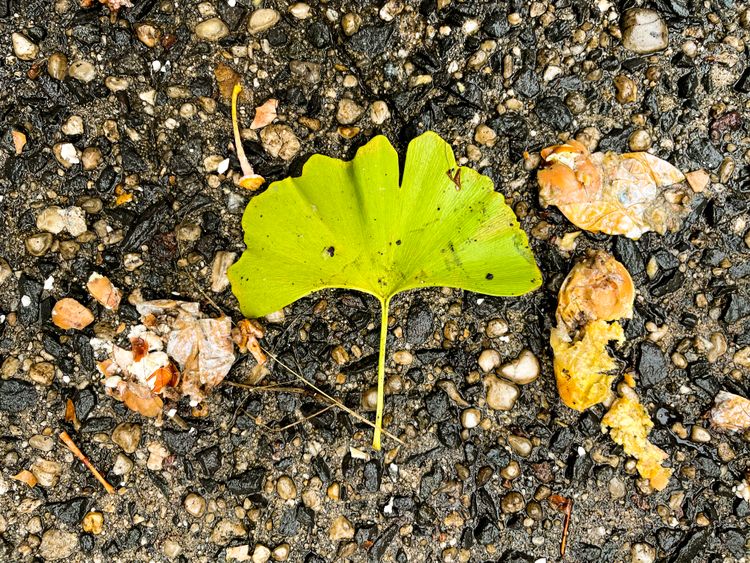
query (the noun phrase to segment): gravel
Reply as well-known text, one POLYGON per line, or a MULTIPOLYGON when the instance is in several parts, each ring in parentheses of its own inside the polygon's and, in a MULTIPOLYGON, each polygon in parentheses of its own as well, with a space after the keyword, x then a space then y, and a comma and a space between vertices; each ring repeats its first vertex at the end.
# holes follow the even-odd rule
MULTIPOLYGON (((750 12, 742 3, 624 2, 301 2, 210 0, 199 3, 136 1, 113 12, 99 2, 0 2, 4 128, 0 140, 0 210, 4 220, 0 248, 0 560, 223 560, 231 553, 251 561, 558 561, 563 516, 547 499, 554 493, 574 500, 567 561, 741 561, 750 546, 750 505, 747 500, 748 434, 711 428, 704 418, 720 390, 749 397, 750 333, 750 131, 748 123, 750 12), (202 300, 205 312, 241 319, 225 271, 243 250, 241 217, 254 194, 234 185, 239 166, 233 144, 228 91, 216 81, 220 63, 244 84, 239 114, 247 158, 268 183, 297 175, 314 152, 347 159, 370 138, 384 133, 403 157, 409 139, 430 128, 452 143, 458 162, 490 177, 519 217, 544 274, 544 287, 524 297, 495 298, 451 289, 423 288, 398 296, 391 305, 386 372, 385 428, 404 443, 385 437, 383 452, 370 450, 371 428, 324 401, 274 360, 258 391, 221 385, 202 406, 170 401, 162 419, 144 419, 105 394, 90 342, 106 336, 124 347, 137 315, 128 297, 202 300), (610 250, 630 269, 638 289, 634 317, 625 323, 627 342, 612 348, 618 378, 631 371, 654 424, 651 435, 676 473, 665 492, 653 493, 639 481, 635 464, 600 431, 601 409, 578 414, 557 399, 548 344, 559 286, 573 261, 590 249, 610 250), (535 177, 541 148, 570 137, 598 150, 647 150, 690 173, 691 211, 679 231, 632 240, 579 233, 554 209, 540 209, 535 177), (50 321, 53 306, 66 297, 80 303, 95 319, 81 330, 63 330, 50 321), (86 282, 96 270, 124 291, 119 311, 107 310, 88 297, 86 282), (119 493, 109 496, 57 438, 64 429, 119 493), (277 120, 258 131, 249 129, 255 106, 278 99, 277 120), (11 477, 30 470, 40 482, 32 489, 11 477)), ((266 318, 264 346, 290 368, 365 417, 374 418, 379 311, 375 300, 351 290, 325 290, 266 318)), ((253 362, 243 356, 228 377, 240 384, 251 379, 253 362)))

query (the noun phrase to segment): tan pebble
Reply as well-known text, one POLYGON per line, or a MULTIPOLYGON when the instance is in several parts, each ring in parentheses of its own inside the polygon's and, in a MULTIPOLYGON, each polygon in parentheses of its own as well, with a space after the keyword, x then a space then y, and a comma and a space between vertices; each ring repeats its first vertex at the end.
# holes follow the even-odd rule
POLYGON ((495 350, 487 349, 482 351, 477 361, 481 369, 486 373, 487 373, 495 369, 499 365, 501 361, 500 354, 495 350))
POLYGON ((289 500, 295 498, 297 494, 297 488, 295 483, 293 479, 286 475, 282 475, 278 480, 276 484, 276 490, 279 496, 280 497, 285 500, 289 500))
POLYGON ((347 539, 352 539, 354 536, 354 527, 350 521, 344 516, 339 516, 333 520, 329 530, 329 538, 333 541, 337 541, 347 539))
POLYGON ((512 409, 520 393, 517 387, 511 383, 502 380, 491 374, 490 374, 484 377, 484 383, 486 390, 486 400, 487 404, 491 409, 496 410, 507 411, 512 409))
POLYGON ((401 365, 407 366, 412 364, 414 358, 412 353, 406 350, 399 350, 394 353, 393 358, 395 363, 401 365))
POLYGON ((276 547, 272 552, 271 556, 274 561, 285 561, 288 559, 290 552, 290 548, 289 544, 283 543, 276 547))
POLYGON ((528 349, 524 349, 515 360, 502 366, 499 371, 502 376, 514 383, 522 385, 530 383, 537 379, 540 372, 540 365, 538 360, 534 354, 528 349))
POLYGON ((207 503, 205 499, 200 495, 196 493, 189 493, 185 498, 183 504, 187 513, 196 518, 200 518, 205 512, 207 503))

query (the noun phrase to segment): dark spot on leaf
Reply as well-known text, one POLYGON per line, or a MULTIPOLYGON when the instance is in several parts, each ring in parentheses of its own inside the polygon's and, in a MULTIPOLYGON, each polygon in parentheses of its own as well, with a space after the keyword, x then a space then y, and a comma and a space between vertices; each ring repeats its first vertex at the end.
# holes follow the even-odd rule
POLYGON ((400 239, 396 241, 396 245, 400 246, 401 245, 401 241, 400 239))
POLYGON ((335 248, 333 246, 329 246, 326 251, 330 257, 333 257, 335 252, 335 248))
POLYGON ((488 280, 492 280, 494 277, 495 276, 491 273, 487 273, 486 275, 486 279, 488 280))

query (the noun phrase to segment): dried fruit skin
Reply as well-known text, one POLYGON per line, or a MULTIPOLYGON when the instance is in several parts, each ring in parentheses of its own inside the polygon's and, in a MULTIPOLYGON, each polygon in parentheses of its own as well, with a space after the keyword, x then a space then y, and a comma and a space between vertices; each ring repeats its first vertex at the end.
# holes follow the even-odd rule
MULTIPOLYGON (((130 332, 131 350, 127 350, 107 341, 92 338, 92 346, 97 350, 106 352, 110 356, 97 364, 99 370, 106 378, 104 382, 107 393, 125 403, 130 409, 150 417, 159 416, 163 411, 164 398, 177 401, 187 394, 195 404, 203 400, 208 392, 221 382, 231 368, 235 358, 231 336, 231 321, 227 316, 216 319, 202 318, 199 304, 172 300, 139 301, 135 304, 143 324, 133 327, 130 332)), ((252 325, 252 332, 263 334, 259 325, 252 325)))
POLYGON ((38 481, 32 472, 27 470, 22 470, 11 478, 25 484, 30 488, 35 487, 38 481))
POLYGON ((574 341, 570 341, 565 330, 558 327, 552 330, 550 342, 554 353, 554 368, 559 394, 562 400, 567 406, 580 412, 596 404, 608 401, 612 397, 611 385, 615 376, 607 374, 616 367, 616 363, 608 354, 606 348, 609 341, 624 342, 623 328, 617 322, 611 323, 601 320, 592 322, 585 326, 582 337, 574 341))
POLYGON ((538 173, 541 205, 556 205, 572 223, 587 231, 626 236, 635 239, 652 230, 663 234, 677 229, 686 213, 689 191, 683 183, 685 179, 682 173, 669 163, 645 152, 618 154, 611 152, 590 154, 582 144, 575 140, 541 150, 541 156, 546 165, 538 173))
POLYGON ((263 352, 258 341, 259 338, 263 338, 265 334, 263 327, 259 324, 257 320, 249 319, 243 319, 237 323, 237 325, 231 332, 233 341, 242 353, 250 352, 259 365, 263 365, 268 359, 263 352))
POLYGON ((268 125, 274 121, 277 115, 278 100, 274 99, 270 99, 256 108, 256 113, 249 129, 259 129, 268 125))
POLYGON ((161 398, 157 396, 147 387, 131 383, 123 382, 123 387, 118 387, 119 395, 120 400, 130 409, 147 417, 155 417, 162 413, 163 406, 163 402, 161 398))
POLYGON ((64 330, 72 329, 81 330, 93 322, 94 317, 91 311, 77 301, 71 298, 63 298, 57 302, 53 308, 51 315, 51 320, 55 325, 64 330))
POLYGON ((653 427, 653 423, 645 409, 638 400, 632 390, 616 400, 602 419, 602 430, 609 428, 612 439, 623 447, 625 453, 637 459, 637 468, 641 476, 649 480, 652 487, 657 490, 663 490, 666 486, 672 473, 672 469, 661 466, 661 462, 668 458, 667 454, 662 450, 648 441, 648 434, 653 427))

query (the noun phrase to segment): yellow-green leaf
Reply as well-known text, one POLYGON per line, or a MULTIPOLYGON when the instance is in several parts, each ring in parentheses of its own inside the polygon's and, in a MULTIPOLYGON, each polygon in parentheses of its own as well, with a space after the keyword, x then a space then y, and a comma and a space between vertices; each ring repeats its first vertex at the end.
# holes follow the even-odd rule
MULTIPOLYGON (((229 269, 229 278, 244 315, 255 318, 277 310, 310 293, 325 288, 349 288, 369 293, 381 300, 385 320, 390 299, 399 292, 420 287, 447 286, 495 296, 521 295, 538 287, 542 280, 526 237, 502 195, 494 191, 491 179, 465 167, 458 168, 450 145, 432 131, 415 138, 408 147, 401 183, 397 153, 386 138, 378 135, 359 150, 353 160, 346 162, 316 154, 306 162, 301 176, 273 183, 266 192, 250 200, 242 221, 247 249, 238 262, 229 269)), ((378 387, 382 392, 383 356, 386 326, 381 327, 381 356, 378 387)), ((383 412, 381 399, 376 420, 377 427, 383 412)), ((379 434, 376 429, 376 443, 379 447, 379 434)))

